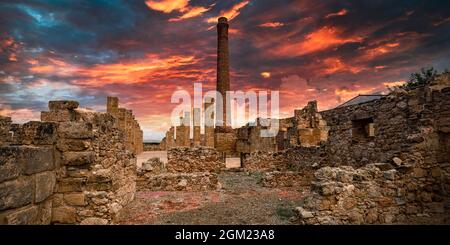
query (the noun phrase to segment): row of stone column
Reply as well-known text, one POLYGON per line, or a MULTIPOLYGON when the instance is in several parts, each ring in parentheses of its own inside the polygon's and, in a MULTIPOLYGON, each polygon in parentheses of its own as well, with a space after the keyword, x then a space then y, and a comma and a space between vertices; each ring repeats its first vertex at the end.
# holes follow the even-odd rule
POLYGON ((124 143, 127 149, 131 150, 136 154, 143 152, 143 132, 141 129, 139 124, 135 118, 132 111, 124 108, 119 108, 119 99, 116 97, 107 97, 107 112, 111 114, 117 118, 119 127, 125 132, 125 139, 124 143))
MULTIPOLYGON (((161 149, 169 149, 175 147, 198 147, 202 146, 209 147, 214 147, 214 127, 205 125, 205 132, 202 136, 201 131, 201 108, 193 108, 192 112, 193 118, 192 124, 193 136, 192 141, 190 138, 190 132, 191 128, 190 121, 190 113, 186 111, 184 116, 180 118, 180 126, 172 126, 166 133, 165 137, 161 143, 161 149)), ((215 103, 211 102, 209 103, 204 103, 204 112, 212 109, 215 103)), ((204 121, 213 121, 214 115, 209 115, 213 118, 207 118, 208 116, 205 112, 204 115, 204 121)))

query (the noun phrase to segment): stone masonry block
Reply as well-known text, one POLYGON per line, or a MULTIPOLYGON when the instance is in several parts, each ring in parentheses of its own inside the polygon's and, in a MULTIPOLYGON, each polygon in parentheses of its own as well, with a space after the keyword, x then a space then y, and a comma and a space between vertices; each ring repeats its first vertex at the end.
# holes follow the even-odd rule
POLYGON ((62 122, 73 121, 77 120, 78 116, 76 112, 74 111, 64 110, 66 111, 53 111, 47 112, 45 111, 41 112, 41 121, 50 122, 62 122))
POLYGON ((35 205, 13 211, 6 216, 6 223, 9 224, 21 225, 32 224, 37 224, 38 222, 38 207, 35 205))
POLYGON ((95 153, 92 151, 86 151, 84 152, 64 152, 63 155, 63 164, 66 165, 73 165, 77 166, 82 165, 89 164, 93 162, 95 157, 95 153))
POLYGON ((54 158, 53 154, 54 150, 53 147, 44 147, 20 146, 21 151, 19 157, 18 155, 18 160, 22 163, 23 169, 23 173, 28 174, 32 174, 55 169, 54 168, 54 158))
POLYGON ((29 175, 37 173, 54 169, 54 159, 53 154, 54 152, 53 147, 41 146, 42 147, 30 146, 7 146, 0 148, 0 182, 6 180, 10 179, 15 178, 21 174, 25 174, 29 175))
POLYGON ((5 209, 21 207, 30 203, 33 201, 35 183, 33 177, 23 177, 18 179, 10 181, 5 182, 0 184, 0 210, 5 210, 5 209))
POLYGON ((53 223, 70 224, 76 223, 77 219, 75 218, 77 217, 76 210, 74 207, 65 206, 61 206, 59 207, 53 208, 52 213, 52 221, 53 223))
POLYGON ((50 111, 67 110, 72 110, 78 108, 79 104, 77 101, 49 101, 48 108, 49 106, 50 111))
POLYGON ((85 186, 86 182, 86 178, 66 178, 58 181, 57 184, 56 192, 60 193, 75 192, 81 192, 85 186))
POLYGON ((39 202, 43 201, 47 198, 53 193, 56 181, 56 177, 54 172, 49 171, 47 172, 40 173, 35 176, 36 180, 35 201, 35 202, 39 202))
POLYGON ((21 167, 19 163, 16 158, 17 151, 18 147, 0 147, 0 183, 4 181, 16 178, 20 175, 21 171, 21 167))
POLYGON ((87 139, 92 138, 93 134, 92 129, 92 125, 91 123, 83 122, 63 122, 59 124, 59 126, 58 131, 60 136, 65 138, 72 139, 87 139))
POLYGON ((90 147, 91 143, 89 140, 77 139, 59 139, 57 143, 57 149, 63 152, 70 151, 82 151, 86 150, 90 147))
POLYGON ((64 197, 63 197, 66 204, 74 206, 84 206, 87 204, 86 199, 84 194, 80 192, 81 193, 72 193, 64 194, 64 197))

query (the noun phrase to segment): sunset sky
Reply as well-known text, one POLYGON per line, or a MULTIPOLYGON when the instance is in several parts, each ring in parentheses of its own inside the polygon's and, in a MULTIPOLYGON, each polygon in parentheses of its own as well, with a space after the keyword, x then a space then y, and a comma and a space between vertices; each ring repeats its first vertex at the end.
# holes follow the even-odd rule
POLYGON ((143 129, 145 140, 160 139, 171 124, 169 118, 174 105, 170 103, 171 93, 180 88, 192 91, 194 82, 202 82, 205 90, 215 89, 216 74, 216 21, 219 16, 228 17, 230 26, 231 90, 279 90, 282 116, 291 116, 294 108, 301 108, 310 100, 317 99, 320 110, 332 108, 359 94, 366 94, 386 91, 386 85, 400 84, 408 79, 410 73, 432 66, 441 71, 450 67, 450 1, 386 1, 364 0, 347 1, 225 0, 91 0, 82 1, 62 0, 1 0, 0 5, 0 115, 9 116, 18 123, 39 119, 40 111, 46 110, 48 100, 77 100, 84 107, 104 112, 107 95, 118 96, 122 106, 132 109, 143 129))

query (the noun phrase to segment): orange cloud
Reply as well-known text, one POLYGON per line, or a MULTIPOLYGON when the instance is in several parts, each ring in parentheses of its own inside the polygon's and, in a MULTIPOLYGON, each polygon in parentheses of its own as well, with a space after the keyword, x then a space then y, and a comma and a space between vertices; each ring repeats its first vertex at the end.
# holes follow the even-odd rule
POLYGON ((268 23, 264 23, 260 25, 259 26, 259 27, 268 28, 275 28, 279 27, 284 26, 284 24, 280 22, 266 22, 268 23))
POLYGON ((348 10, 347 9, 344 9, 340 10, 341 11, 335 13, 331 13, 325 16, 325 18, 329 18, 337 16, 343 16, 347 14, 348 12, 348 10))
POLYGON ((264 78, 270 78, 271 77, 271 73, 269 72, 261 72, 261 76, 264 78))
MULTIPOLYGON (((43 74, 49 74, 63 76, 69 76, 73 75, 79 71, 78 67, 74 65, 58 59, 54 58, 47 58, 47 59, 43 65, 33 65, 30 69, 31 72, 43 74)), ((39 64, 39 61, 35 60, 33 61, 35 64, 39 64)))
POLYGON ((108 84, 133 84, 142 83, 160 78, 168 79, 172 78, 204 80, 213 70, 184 69, 185 66, 196 64, 199 60, 192 56, 178 56, 160 57, 150 53, 145 59, 124 61, 119 63, 107 64, 98 64, 91 67, 85 67, 72 64, 66 62, 55 58, 48 58, 44 61, 38 62, 43 65, 32 65, 29 70, 33 73, 44 74, 51 76, 56 75, 66 77, 81 77, 73 82, 80 85, 101 86, 108 84))
POLYGON ((200 16, 204 13, 208 11, 213 7, 211 6, 208 8, 203 7, 199 6, 201 7, 194 7, 185 9, 181 12, 185 13, 181 16, 176 18, 172 18, 168 20, 171 22, 173 22, 182 20, 195 17, 200 16))
POLYGON ((204 13, 210 10, 215 4, 210 5, 209 8, 204 7, 200 6, 195 6, 193 7, 189 6, 189 0, 148 0, 144 3, 151 9, 165 13, 170 13, 174 11, 177 11, 184 14, 180 16, 175 18, 168 19, 171 22, 173 22, 200 16, 204 13))
POLYGON ((12 120, 16 123, 23 123, 27 122, 31 120, 39 120, 40 118, 40 112, 31 110, 31 109, 26 108, 14 110, 7 106, 0 104, 0 115, 2 116, 11 117, 12 120))
POLYGON ((272 50, 275 55, 286 56, 298 56, 324 50, 328 48, 352 42, 359 42, 363 39, 360 37, 342 37, 341 32, 338 28, 334 27, 325 26, 317 30, 306 35, 306 37, 300 41, 283 45, 272 50))
POLYGON ((370 59, 374 58, 378 56, 384 55, 392 52, 400 46, 400 43, 398 42, 393 42, 389 43, 386 43, 373 48, 367 49, 365 52, 365 56, 370 59))
POLYGON ((355 74, 363 70, 365 68, 349 65, 344 63, 341 59, 337 58, 330 57, 323 60, 323 65, 326 67, 324 71, 324 74, 332 74, 338 72, 345 72, 347 71, 352 73, 355 74))
POLYGON ((180 11, 184 10, 188 6, 189 0, 148 0, 144 3, 151 9, 162 12, 166 13, 170 13, 174 11, 180 11))
POLYGON ((7 59, 12 62, 14 62, 18 61, 17 52, 17 51, 19 48, 19 43, 16 42, 12 37, 8 36, 0 36, 0 55, 4 54, 7 59))
POLYGON ((231 20, 238 16, 240 14, 240 10, 250 3, 250 1, 244 1, 235 5, 230 9, 225 11, 221 11, 220 15, 215 17, 209 18, 205 21, 208 23, 215 23, 219 17, 225 17, 229 20, 231 20))

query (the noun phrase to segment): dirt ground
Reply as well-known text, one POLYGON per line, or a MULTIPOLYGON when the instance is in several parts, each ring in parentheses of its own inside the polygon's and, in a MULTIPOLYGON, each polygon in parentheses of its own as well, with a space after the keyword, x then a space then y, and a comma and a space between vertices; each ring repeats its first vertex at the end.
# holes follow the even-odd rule
POLYGON ((135 200, 126 207, 121 210, 114 223, 121 224, 290 224, 295 214, 293 209, 298 206, 302 195, 297 188, 265 188, 258 184, 261 175, 255 174, 248 174, 244 172, 222 172, 219 176, 222 187, 221 191, 187 192, 180 191, 174 192, 158 191, 160 192, 141 191, 136 193, 135 200))

